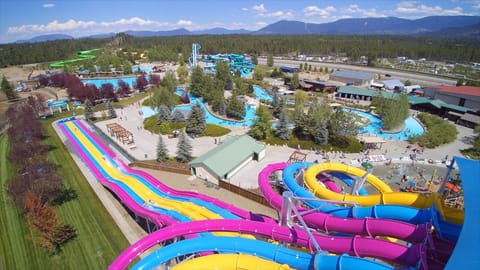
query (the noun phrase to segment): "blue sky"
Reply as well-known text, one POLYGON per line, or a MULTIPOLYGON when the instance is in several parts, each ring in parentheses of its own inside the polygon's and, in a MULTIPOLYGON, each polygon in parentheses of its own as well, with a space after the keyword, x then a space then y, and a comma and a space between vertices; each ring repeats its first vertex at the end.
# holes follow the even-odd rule
POLYGON ((0 43, 6 43, 41 35, 62 33, 77 37, 87 36, 92 34, 133 30, 151 30, 155 31, 182 28, 197 30, 219 27, 230 29, 240 29, 257 30, 269 24, 283 19, 317 23, 331 22, 344 18, 384 17, 392 16, 411 19, 435 15, 480 15, 480 0, 434 0, 416 1, 370 0, 361 1, 337 0, 308 1, 304 0, 266 0, 262 1, 236 0, 140 0, 133 1, 123 0, 62 0, 48 1, 26 0, 0 0, 0 43))

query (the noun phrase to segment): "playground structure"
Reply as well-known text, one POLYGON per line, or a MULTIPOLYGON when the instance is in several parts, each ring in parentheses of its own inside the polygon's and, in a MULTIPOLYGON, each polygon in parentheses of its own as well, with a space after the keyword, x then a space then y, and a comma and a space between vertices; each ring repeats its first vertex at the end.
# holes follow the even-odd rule
POLYGON ((57 101, 51 100, 47 102, 47 107, 48 105, 51 114, 53 115, 53 110, 56 109, 57 109, 60 114, 65 108, 67 111, 71 111, 70 110, 68 103, 68 100, 64 100, 66 99, 62 100, 55 100, 57 101))
POLYGON ((103 49, 98 48, 84 51, 78 51, 76 54, 78 58, 68 60, 64 60, 56 62, 50 64, 50 68, 54 69, 57 68, 64 68, 66 64, 67 65, 69 64, 92 59, 95 59, 96 57, 93 53, 103 49))
MULTIPOLYGON (((282 163, 269 165, 259 175, 259 184, 264 195, 280 214, 280 226, 274 220, 251 213, 198 193, 173 190, 146 173, 132 169, 116 158, 115 154, 80 120, 70 120, 57 123, 60 129, 100 182, 117 195, 124 205, 132 210, 136 218, 144 218, 150 233, 126 250, 110 265, 110 269, 124 269, 141 254, 160 243, 165 245, 135 264, 132 269, 152 268, 161 265, 168 267, 176 262, 172 269, 197 269, 189 267, 194 263, 200 269, 230 265, 233 259, 239 265, 253 265, 261 269, 338 269, 347 267, 354 269, 394 269, 388 264, 408 266, 425 269, 441 269, 435 265, 445 266, 445 258, 437 257, 440 243, 432 241, 429 230, 434 210, 392 205, 380 205, 364 207, 344 201, 325 201, 314 197, 306 198, 286 182, 295 182, 302 178, 302 171, 317 164, 298 163, 282 163), (272 172, 283 170, 282 178, 285 186, 292 190, 292 195, 276 193, 270 185, 272 172), (241 234, 256 236, 290 246, 305 247, 300 250, 293 250, 252 238, 224 237, 214 232, 221 232, 231 236, 241 234), (381 236, 401 239, 411 244, 405 245, 377 238, 381 236), (298 206, 308 203, 320 203, 320 207, 304 208, 298 206), (244 252, 245 256, 220 256, 213 251, 225 255, 244 252), (344 255, 327 257, 326 252, 344 255), (376 261, 357 257, 376 258, 376 261), (316 229, 310 232, 307 227, 316 229), (403 216, 397 220, 394 216, 403 216), (337 232, 343 236, 335 236, 337 232)), ((442 231, 443 220, 435 220, 435 230, 442 231)), ((446 244, 445 253, 451 252, 453 244, 446 244)))
POLYGON ((110 135, 113 136, 123 144, 127 143, 127 145, 134 144, 134 142, 133 133, 132 133, 117 123, 110 123, 112 124, 107 124, 107 130, 110 135))

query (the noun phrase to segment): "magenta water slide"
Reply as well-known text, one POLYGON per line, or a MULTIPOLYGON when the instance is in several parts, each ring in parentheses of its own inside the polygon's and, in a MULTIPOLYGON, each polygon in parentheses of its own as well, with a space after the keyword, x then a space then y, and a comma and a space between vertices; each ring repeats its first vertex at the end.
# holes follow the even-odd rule
MULTIPOLYGON (((387 236, 396 238, 411 242, 423 242, 428 232, 428 224, 415 225, 399 221, 385 219, 363 218, 352 218, 336 217, 325 213, 317 212, 312 212, 302 216, 310 227, 321 229, 327 231, 347 233, 355 235, 366 235, 374 237, 379 236, 387 236)), ((283 198, 272 188, 269 182, 269 175, 276 171, 282 170, 290 164, 284 162, 267 165, 260 173, 258 177, 260 190, 268 201, 277 211, 281 211, 283 198)), ((309 210, 298 206, 298 210, 302 211, 309 210)))
POLYGON ((115 153, 107 146, 81 121, 75 122, 88 134, 89 138, 95 142, 98 147, 106 153, 106 154, 117 162, 118 166, 128 173, 135 174, 146 180, 160 190, 165 193, 186 198, 196 198, 215 205, 232 213, 244 219, 246 219, 271 223, 275 223, 275 221, 268 217, 250 212, 220 200, 196 192, 176 190, 166 185, 151 175, 143 171, 134 169, 125 164, 122 160, 116 158, 115 153))
POLYGON ((101 172, 97 168, 93 163, 93 162, 85 153, 73 137, 66 128, 63 123, 59 122, 58 126, 71 144, 82 159, 95 177, 100 183, 108 188, 117 195, 122 202, 138 215, 142 217, 150 220, 154 223, 161 227, 163 225, 176 223, 177 221, 171 217, 167 215, 160 214, 160 213, 148 210, 134 201, 128 193, 124 191, 121 187, 105 178, 101 172))
MULTIPOLYGON (((201 221, 194 221, 186 223, 178 223, 154 232, 144 237, 122 252, 112 263, 108 269, 125 269, 136 258, 141 254, 150 248, 161 243, 172 239, 202 232, 237 232, 243 234, 250 234, 269 238, 276 241, 292 243, 299 246, 307 247, 313 250, 313 244, 305 231, 301 229, 284 227, 274 224, 269 224, 262 222, 243 220, 205 220, 201 221)), ((366 237, 357 236, 353 237, 341 237, 331 236, 314 233, 314 237, 322 249, 338 254, 347 254, 359 257, 374 257, 397 264, 412 266, 416 264, 420 257, 422 246, 421 244, 413 245, 409 247, 399 244, 383 240, 366 237)))

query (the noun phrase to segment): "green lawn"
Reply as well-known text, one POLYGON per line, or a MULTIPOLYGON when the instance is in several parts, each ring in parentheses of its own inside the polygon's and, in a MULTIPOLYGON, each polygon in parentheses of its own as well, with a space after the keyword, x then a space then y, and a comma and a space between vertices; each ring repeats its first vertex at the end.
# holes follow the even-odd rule
POLYGON ((91 188, 51 126, 54 119, 63 116, 71 115, 71 111, 43 121, 47 136, 45 143, 51 146, 52 150, 48 153, 49 159, 61 166, 59 170, 63 175, 66 188, 74 188, 78 193, 79 197, 56 208, 61 220, 72 225, 77 229, 78 237, 65 245, 63 251, 58 255, 52 256, 36 246, 31 240, 31 233, 19 213, 9 202, 5 189, 5 185, 13 173, 6 157, 8 149, 8 141, 5 135, 0 138, 0 225, 0 251, 1 269, 105 269, 129 244, 91 188))

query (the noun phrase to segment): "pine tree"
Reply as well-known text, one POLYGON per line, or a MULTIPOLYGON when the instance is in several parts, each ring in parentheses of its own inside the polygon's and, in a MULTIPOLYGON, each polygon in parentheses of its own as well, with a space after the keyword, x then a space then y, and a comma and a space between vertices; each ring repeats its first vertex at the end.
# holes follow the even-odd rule
POLYGON ((108 101, 107 104, 107 108, 109 117, 112 118, 116 118, 117 116, 116 112, 111 101, 108 101))
POLYGON ((170 110, 167 106, 162 104, 163 105, 160 105, 158 114, 157 115, 157 125, 161 125, 163 122, 167 122, 171 120, 171 114, 170 110))
POLYGON ((316 131, 313 135, 314 142, 322 145, 326 145, 328 142, 328 131, 327 126, 325 122, 320 122, 322 123, 319 123, 316 129, 316 131))
POLYGON ((275 128, 274 133, 276 137, 278 137, 283 140, 287 140, 290 138, 291 132, 291 131, 288 126, 288 121, 287 114, 285 110, 282 110, 279 116, 279 122, 277 127, 275 128))
POLYGON ((206 127, 205 116, 204 112, 200 105, 196 102, 192 108, 190 115, 186 122, 187 122, 185 129, 188 134, 193 134, 195 135, 200 134, 205 131, 206 127))
POLYGON ((189 142, 185 132, 181 131, 179 137, 178 143, 177 145, 176 160, 180 162, 185 163, 191 160, 192 158, 192 147, 189 142))
POLYGON ((7 77, 3 76, 0 86, 2 91, 4 92, 7 97, 8 100, 11 100, 17 98, 17 94, 10 83, 6 78, 7 77))
POLYGON ((86 99, 84 103, 85 107, 85 110, 84 115, 87 120, 90 120, 94 118, 93 106, 89 99, 86 99))
POLYGON ((225 100, 221 100, 219 106, 219 111, 218 109, 219 114, 223 116, 226 115, 226 105, 225 100))
POLYGON ((277 93, 274 94, 272 105, 273 107, 273 116, 277 118, 279 118, 280 114, 283 110, 284 106, 284 102, 283 97, 282 97, 277 93))
POLYGON ((177 123, 182 122, 186 121, 185 120, 185 118, 183 114, 180 110, 176 110, 173 112, 172 121, 177 123))
POLYGON ((157 146, 157 159, 156 157, 157 162, 159 162, 164 161, 168 159, 168 150, 163 140, 161 135, 159 135, 159 138, 157 146))
POLYGON ((243 119, 245 115, 245 108, 244 104, 237 99, 237 96, 235 92, 234 92, 230 99, 230 100, 227 105, 226 111, 226 115, 233 118, 238 119, 243 119))
POLYGON ((297 89, 300 85, 299 75, 298 73, 294 73, 291 80, 290 85, 293 89, 297 89))

